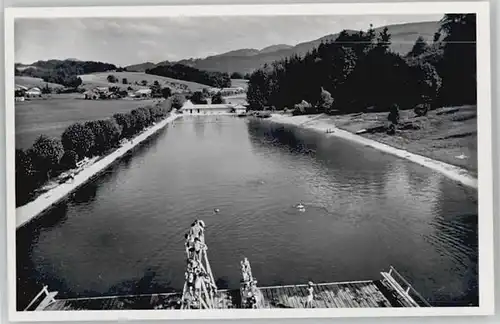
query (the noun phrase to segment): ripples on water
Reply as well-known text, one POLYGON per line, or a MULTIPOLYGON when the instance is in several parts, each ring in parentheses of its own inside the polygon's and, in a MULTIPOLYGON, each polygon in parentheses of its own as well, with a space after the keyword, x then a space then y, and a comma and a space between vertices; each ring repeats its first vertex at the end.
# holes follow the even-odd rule
POLYGON ((194 218, 204 219, 207 225, 207 240, 212 268, 220 286, 236 288, 239 282, 239 261, 245 256, 249 258, 260 285, 288 284, 353 280, 379 279, 379 272, 392 265, 408 278, 423 295, 436 305, 468 305, 478 303, 477 272, 477 193, 454 183, 427 169, 359 145, 307 131, 263 122, 226 117, 187 117, 179 120, 95 181, 87 185, 41 219, 18 232, 18 289, 20 306, 38 291, 42 283, 64 296, 92 296, 106 294, 159 292, 182 288, 185 265, 182 236, 194 218), (293 207, 302 200, 307 208, 302 214, 293 207), (213 215, 213 208, 220 208, 220 213, 213 215))

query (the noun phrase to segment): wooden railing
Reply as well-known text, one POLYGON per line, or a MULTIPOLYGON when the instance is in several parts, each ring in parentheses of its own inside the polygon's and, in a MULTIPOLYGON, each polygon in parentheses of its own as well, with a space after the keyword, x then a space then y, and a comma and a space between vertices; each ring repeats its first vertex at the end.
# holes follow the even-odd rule
POLYGON ((45 294, 45 296, 42 300, 49 296, 48 286, 44 286, 41 290, 33 299, 24 310, 25 311, 29 310, 41 296, 45 294))
POLYGON ((388 273, 381 273, 387 281, 398 293, 402 297, 414 307, 432 307, 423 296, 418 293, 408 281, 391 265, 388 273))

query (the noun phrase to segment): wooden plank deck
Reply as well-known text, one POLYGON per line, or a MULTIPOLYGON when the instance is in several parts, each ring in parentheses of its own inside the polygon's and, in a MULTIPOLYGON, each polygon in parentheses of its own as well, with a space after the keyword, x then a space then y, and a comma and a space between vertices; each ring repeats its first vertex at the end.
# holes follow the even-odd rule
MULTIPOLYGON (((383 291, 378 287, 385 287, 378 281, 361 281, 357 282, 333 283, 318 284, 313 286, 314 290, 314 295, 313 308, 367 308, 390 307, 409 307, 406 305, 402 305, 399 300, 387 295, 388 291, 383 291)), ((304 308, 307 297, 307 285, 292 285, 287 286, 259 287, 265 299, 264 304, 269 305, 270 308, 304 308)))
MULTIPOLYGON (((388 286, 381 281, 365 281, 317 284, 313 286, 314 290, 313 308, 367 308, 390 307, 412 307, 388 286)), ((176 309, 180 308, 180 301, 182 293, 173 293, 142 295, 116 296, 95 297, 91 298, 59 299, 43 309, 49 311, 68 310, 115 310, 176 309)), ((285 286, 259 287, 262 299, 258 306, 266 308, 304 308, 307 297, 307 285, 289 285, 285 286)), ((239 308, 241 304, 240 290, 218 290, 214 302, 216 308, 221 309, 239 308)))

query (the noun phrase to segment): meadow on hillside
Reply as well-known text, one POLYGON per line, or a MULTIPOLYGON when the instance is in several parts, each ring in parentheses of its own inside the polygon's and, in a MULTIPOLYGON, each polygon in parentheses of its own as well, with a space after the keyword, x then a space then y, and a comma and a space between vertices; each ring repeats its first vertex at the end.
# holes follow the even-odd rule
POLYGON ((154 75, 141 72, 116 72, 110 71, 106 72, 89 74, 79 76, 83 82, 81 86, 86 89, 97 87, 107 87, 118 86, 125 90, 130 87, 134 90, 144 88, 148 88, 157 80, 162 87, 167 87, 167 86, 173 90, 184 91, 194 91, 201 90, 210 86, 198 83, 154 75), (112 75, 117 79, 116 83, 108 82, 108 75, 112 75), (143 80, 147 81, 146 86, 142 84, 143 80), (126 79, 126 85, 122 82, 126 79))
POLYGON ((27 149, 32 145, 36 138, 43 134, 52 137, 59 138, 65 128, 74 123, 100 119, 111 117, 114 113, 125 112, 129 112, 133 109, 152 104, 154 100, 88 100, 63 97, 59 99, 59 96, 49 99, 20 102, 16 102, 15 109, 15 144, 16 148, 20 148, 27 149))

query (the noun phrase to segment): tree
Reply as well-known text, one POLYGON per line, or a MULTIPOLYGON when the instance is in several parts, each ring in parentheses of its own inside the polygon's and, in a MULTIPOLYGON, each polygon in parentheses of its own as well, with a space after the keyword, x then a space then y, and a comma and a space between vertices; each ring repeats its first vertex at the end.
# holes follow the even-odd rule
POLYGON ((148 126, 149 120, 149 115, 142 109, 138 108, 131 111, 131 115, 133 118, 134 122, 133 124, 134 130, 136 134, 140 132, 147 126, 148 126))
POLYGON ((16 206, 20 206, 26 202, 38 184, 38 180, 36 176, 36 171, 33 164, 31 157, 30 151, 27 152, 21 149, 16 149, 15 154, 15 177, 16 199, 16 206))
POLYGON ((440 31, 444 34, 443 40, 444 44, 442 64, 440 64, 439 72, 442 78, 443 82, 442 90, 440 94, 440 100, 446 104, 475 104, 477 100, 476 50, 476 14, 446 14, 441 21, 440 31))
POLYGON ((204 99, 204 95, 201 91, 197 91, 193 93, 190 100, 195 104, 205 104, 208 102, 204 99))
POLYGON ((183 105, 184 103, 184 99, 183 97, 179 95, 175 95, 172 100, 172 108, 176 109, 180 109, 183 105))
POLYGON ((378 37, 377 40, 377 47, 384 49, 387 52, 391 44, 391 34, 389 34, 388 29, 388 27, 384 27, 384 29, 380 32, 378 37))
POLYGON ((62 157, 61 156, 60 164, 62 168, 67 170, 76 168, 78 160, 78 156, 76 152, 69 150, 70 151, 65 151, 62 157))
POLYGON ((153 84, 150 86, 152 97, 157 98, 162 97, 162 89, 158 81, 156 79, 153 84))
POLYGON ((321 91, 317 106, 319 112, 324 113, 329 111, 332 107, 333 103, 333 99, 330 93, 327 91, 322 87, 321 86, 321 91))
POLYGON ((421 103, 434 104, 436 101, 442 86, 442 80, 438 73, 436 69, 432 64, 425 62, 417 61, 417 63, 410 66, 412 74, 415 84, 415 90, 418 94, 419 98, 418 98, 421 103))
POLYGON ((428 48, 429 47, 422 36, 419 36, 416 41, 411 50, 407 55, 408 56, 412 56, 414 57, 419 56, 425 52, 428 48))
POLYGON ((441 37, 441 33, 440 32, 436 32, 435 34, 434 32, 433 41, 435 43, 439 41, 441 37))
POLYGON ((92 132, 94 136, 94 145, 90 150, 93 155, 100 155, 117 146, 119 142, 120 134, 120 128, 113 119, 107 119, 103 120, 90 121, 85 123, 85 127, 88 127, 92 132))
POLYGON ((30 158, 33 165, 34 170, 38 173, 42 180, 46 180, 51 177, 52 172, 56 170, 60 159, 63 153, 63 148, 60 141, 56 139, 50 138, 45 135, 40 135, 35 141, 32 147, 29 151, 30 158))
POLYGON ((128 79, 127 78, 123 78, 122 80, 122 84, 128 84, 128 79))
POLYGON ((393 104, 390 109, 389 116, 388 114, 388 119, 392 124, 397 125, 399 122, 400 118, 399 107, 397 104, 393 104))
POLYGON ((74 89, 78 88, 83 82, 81 78, 79 77, 73 76, 68 79, 64 81, 61 81, 64 83, 60 83, 74 89))
POLYGON ((113 75, 108 75, 107 77, 107 81, 110 83, 115 83, 117 82, 117 78, 113 75))
POLYGON ((211 104, 223 104, 225 103, 225 99, 223 97, 221 92, 217 92, 212 98, 211 102, 213 103, 211 104))
POLYGON ((118 113, 113 115, 113 117, 120 129, 121 138, 131 138, 134 134, 134 121, 131 115, 132 114, 118 113))
POLYGON ((230 77, 232 79, 243 79, 244 77, 241 73, 237 72, 233 72, 230 77))
POLYGON ((95 136, 90 128, 80 123, 76 123, 66 128, 61 137, 61 141, 65 151, 71 150, 76 152, 79 159, 92 155, 92 149, 94 145, 94 140, 95 136))
POLYGON ((165 87, 161 89, 161 93, 163 98, 167 99, 168 98, 172 95, 171 89, 169 87, 165 87))

